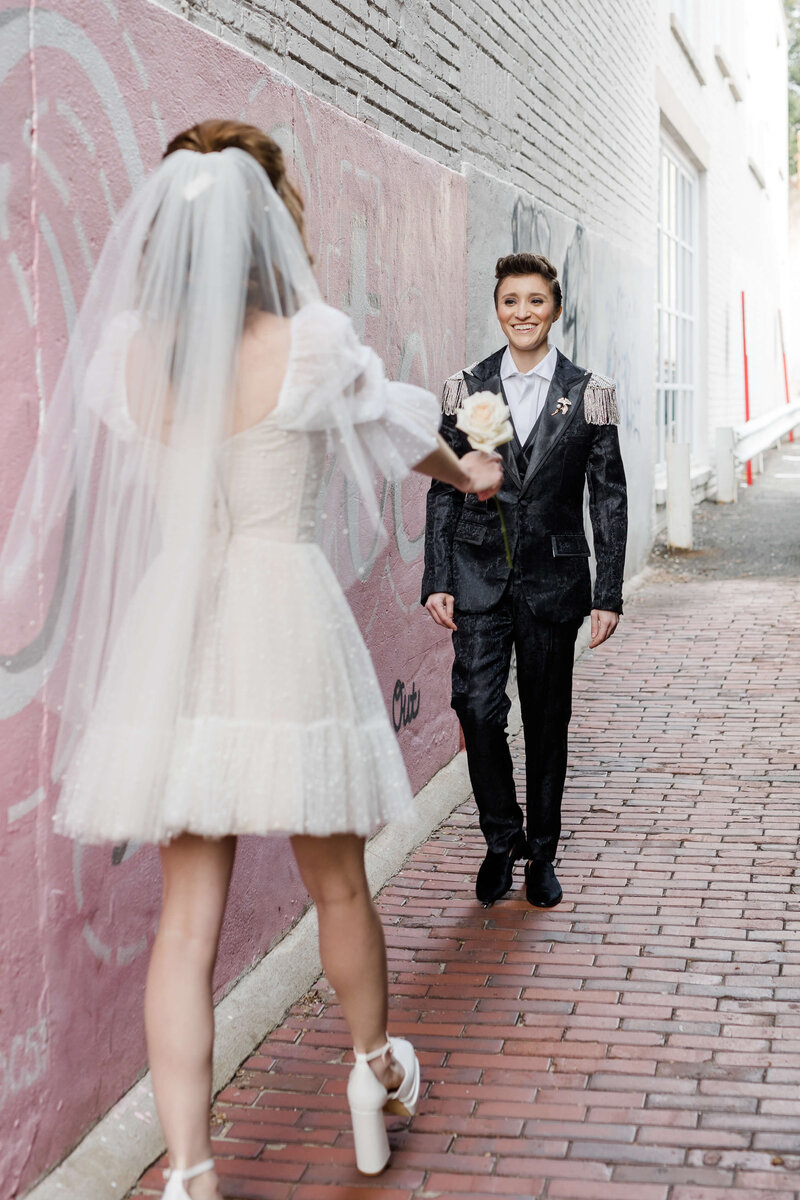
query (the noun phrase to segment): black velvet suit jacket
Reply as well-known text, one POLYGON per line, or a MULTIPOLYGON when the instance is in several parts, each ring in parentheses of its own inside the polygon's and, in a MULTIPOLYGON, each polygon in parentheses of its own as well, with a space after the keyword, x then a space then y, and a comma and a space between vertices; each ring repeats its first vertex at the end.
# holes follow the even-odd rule
MULTIPOLYGON (((519 441, 498 448, 505 461, 504 484, 498 496, 506 522, 515 575, 536 617, 549 622, 579 621, 594 608, 621 613, 627 522, 626 484, 616 425, 586 423, 583 397, 591 376, 560 354, 542 413, 532 434, 529 464, 522 478, 518 466, 519 441), (596 582, 592 597, 589 564, 590 551, 583 527, 583 498, 587 480, 596 560, 596 582), (565 414, 555 412, 557 401, 564 396, 572 402, 565 414)), ((510 573, 505 554, 501 526, 494 500, 484 502, 435 480, 428 492, 422 603, 435 591, 453 594, 457 611, 485 612, 497 604, 505 590, 510 573)), ((499 371, 504 350, 499 350, 463 374, 468 392, 487 391, 504 394, 499 371)), ((459 457, 470 449, 465 435, 455 427, 455 415, 444 415, 441 433, 459 457)))

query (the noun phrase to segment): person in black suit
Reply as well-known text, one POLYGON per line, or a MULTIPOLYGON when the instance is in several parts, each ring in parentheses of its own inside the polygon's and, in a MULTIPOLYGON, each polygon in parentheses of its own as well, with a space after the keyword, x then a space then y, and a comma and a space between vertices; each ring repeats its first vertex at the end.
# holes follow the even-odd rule
POLYGON ((509 345, 446 380, 443 391, 443 436, 459 456, 471 447, 455 423, 465 395, 481 391, 503 394, 510 408, 515 437, 499 450, 504 459, 504 483, 498 497, 506 523, 512 564, 508 564, 500 519, 495 505, 434 480, 428 493, 422 602, 435 621, 453 633, 452 703, 463 728, 470 777, 488 850, 476 880, 476 897, 488 907, 512 886, 514 860, 525 857, 526 898, 532 905, 551 908, 563 895, 553 868, 560 832, 561 801, 566 770, 575 640, 584 618, 591 613, 591 648, 612 636, 622 612, 622 589, 627 528, 626 484, 618 437, 615 384, 576 365, 547 343, 550 329, 561 313, 562 297, 555 267, 543 256, 517 253, 500 259, 496 265, 495 309, 509 345), (517 801, 506 728, 510 702, 505 690, 515 648, 526 757, 526 819, 517 801), (587 482, 596 567, 593 595, 589 567, 590 549, 584 531, 583 500, 587 482))

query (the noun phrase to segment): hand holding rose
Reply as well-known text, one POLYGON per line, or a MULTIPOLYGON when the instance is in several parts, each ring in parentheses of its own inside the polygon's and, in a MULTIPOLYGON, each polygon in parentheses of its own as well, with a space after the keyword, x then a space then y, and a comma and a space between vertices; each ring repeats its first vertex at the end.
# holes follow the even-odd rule
POLYGON ((479 500, 484 501, 490 499, 499 491, 503 481, 503 469, 501 457, 493 452, 491 454, 481 450, 473 450, 460 458, 460 465, 466 477, 467 484, 464 490, 476 494, 479 500))

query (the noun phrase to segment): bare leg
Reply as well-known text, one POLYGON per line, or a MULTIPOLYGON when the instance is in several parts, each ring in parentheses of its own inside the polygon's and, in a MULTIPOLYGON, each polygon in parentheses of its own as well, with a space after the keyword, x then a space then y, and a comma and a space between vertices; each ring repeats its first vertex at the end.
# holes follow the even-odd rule
MULTIPOLYGON (((381 924, 370 893, 364 865, 364 839, 351 833, 326 837, 294 836, 292 846, 303 881, 316 905, 318 914, 320 952, 325 973, 336 993, 357 1051, 367 1053, 382 1046, 386 1040, 388 992, 385 946, 381 924)), ((379 1058, 370 1064, 378 1079, 391 1091, 402 1082, 403 1072, 394 1059, 379 1058)))
MULTIPOLYGON (((185 833, 161 849, 163 884, 162 914, 149 965, 145 1003, 145 1021, 150 1064, 157 1107, 173 1168, 188 1168, 211 1156, 209 1114, 212 1086, 213 1018, 212 977, 235 853, 235 839, 209 840, 185 833)), ((216 1175, 212 1171, 184 1184, 194 1200, 222 1200, 216 1175)))

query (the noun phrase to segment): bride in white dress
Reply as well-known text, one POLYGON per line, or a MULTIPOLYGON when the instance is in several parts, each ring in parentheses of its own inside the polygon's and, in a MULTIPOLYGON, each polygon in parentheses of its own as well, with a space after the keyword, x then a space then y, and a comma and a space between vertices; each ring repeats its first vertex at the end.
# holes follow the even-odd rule
POLYGON ((136 840, 161 845, 164 905, 148 973, 145 1016, 153 1085, 172 1166, 166 1197, 221 1200, 208 1137, 213 1021, 211 981, 238 834, 288 832, 302 878, 318 908, 321 956, 351 1032, 357 1057, 348 1086, 358 1169, 377 1174, 390 1158, 383 1110, 413 1114, 419 1093, 419 1065, 408 1041, 388 1037, 386 960, 382 931, 364 873, 364 839, 380 824, 409 812, 411 791, 370 658, 336 577, 317 542, 317 528, 337 515, 324 510, 322 482, 331 454, 359 490, 363 509, 379 533, 374 474, 399 481, 411 467, 487 498, 499 488, 502 472, 497 458, 473 452, 458 460, 438 437, 439 406, 429 392, 385 380, 381 361, 358 342, 348 318, 320 301, 303 241, 302 202, 286 176, 279 147, 258 129, 211 120, 179 135, 114 227, 90 287, 0 561, 3 596, 19 604, 52 585, 75 597, 73 622, 46 698, 61 722, 55 762, 64 779, 55 820, 59 831, 84 842, 136 840))

